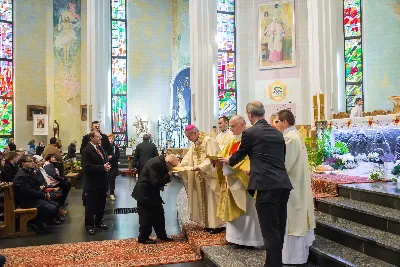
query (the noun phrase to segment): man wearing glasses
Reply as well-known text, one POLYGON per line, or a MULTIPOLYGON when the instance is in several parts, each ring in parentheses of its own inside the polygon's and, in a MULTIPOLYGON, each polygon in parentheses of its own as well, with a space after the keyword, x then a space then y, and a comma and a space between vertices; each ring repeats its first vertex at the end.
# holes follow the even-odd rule
POLYGON ((137 200, 137 204, 139 219, 139 231, 138 242, 144 244, 155 244, 156 241, 149 239, 153 228, 159 240, 168 241, 172 241, 172 239, 167 236, 165 228, 165 221, 163 205, 164 203, 159 192, 164 190, 164 186, 171 181, 170 179, 173 167, 177 166, 179 162, 177 157, 171 154, 166 156, 159 156, 148 160, 140 174, 139 178, 132 193, 132 197, 137 200))

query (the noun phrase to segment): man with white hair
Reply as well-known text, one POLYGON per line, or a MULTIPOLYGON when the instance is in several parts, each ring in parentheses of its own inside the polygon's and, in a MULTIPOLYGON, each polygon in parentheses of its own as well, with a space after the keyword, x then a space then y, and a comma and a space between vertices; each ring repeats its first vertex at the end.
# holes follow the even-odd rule
POLYGON ((183 178, 188 197, 188 207, 190 215, 190 219, 200 224, 206 230, 210 231, 210 233, 215 234, 223 231, 223 221, 216 216, 221 184, 223 180, 222 172, 218 173, 207 156, 211 156, 216 157, 220 149, 215 139, 201 132, 193 125, 188 125, 185 129, 185 135, 192 143, 188 151, 181 162, 177 167, 189 167, 190 170, 181 170, 179 175, 183 178))
MULTIPOLYGON (((241 248, 241 246, 263 246, 264 243, 255 206, 255 200, 247 191, 249 179, 250 162, 248 157, 244 157, 246 158, 232 167, 224 163, 222 167, 225 180, 222 185, 220 196, 217 216, 226 223, 226 240, 234 244, 233 248, 241 248)), ((240 147, 242 133, 246 128, 246 124, 245 120, 242 116, 236 115, 231 118, 230 125, 234 137, 222 150, 218 156, 224 158, 233 154, 240 147)))

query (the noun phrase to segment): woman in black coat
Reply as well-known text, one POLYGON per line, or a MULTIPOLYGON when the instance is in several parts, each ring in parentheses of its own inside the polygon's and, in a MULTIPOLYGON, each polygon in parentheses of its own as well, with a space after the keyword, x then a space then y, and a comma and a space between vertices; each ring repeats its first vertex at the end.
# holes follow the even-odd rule
POLYGON ((68 157, 69 159, 76 158, 76 142, 74 139, 68 147, 68 157))
POLYGON ((119 147, 115 144, 114 140, 114 136, 115 135, 111 134, 107 136, 111 145, 109 153, 110 153, 108 156, 108 160, 111 165, 111 169, 109 173, 109 177, 108 180, 109 184, 110 196, 111 200, 115 200, 115 181, 116 177, 119 173, 118 165, 118 161, 120 156, 119 147))
POLYGON ((36 155, 37 155, 41 156, 44 150, 45 146, 43 141, 39 141, 39 143, 37 147, 36 148, 36 155))

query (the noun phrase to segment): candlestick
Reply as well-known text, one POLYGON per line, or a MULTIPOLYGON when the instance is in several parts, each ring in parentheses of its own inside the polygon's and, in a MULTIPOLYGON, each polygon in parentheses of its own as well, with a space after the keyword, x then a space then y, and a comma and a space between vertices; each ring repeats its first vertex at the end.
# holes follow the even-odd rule
POLYGON ((311 147, 312 149, 316 149, 316 131, 317 130, 313 129, 311 131, 311 147))

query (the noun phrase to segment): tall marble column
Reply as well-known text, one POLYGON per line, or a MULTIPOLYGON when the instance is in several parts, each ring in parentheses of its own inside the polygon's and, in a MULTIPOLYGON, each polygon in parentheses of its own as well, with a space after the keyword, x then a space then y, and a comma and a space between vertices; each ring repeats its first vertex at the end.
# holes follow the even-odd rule
POLYGON ((216 0, 190 0, 189 5, 190 29, 190 57, 191 79, 192 101, 192 121, 201 131, 210 132, 213 124, 214 125, 218 115, 218 106, 216 86, 217 76, 217 44, 216 39, 217 35, 216 4, 216 0))
MULTIPOLYGON (((315 93, 323 92, 325 98, 324 111, 325 119, 330 119, 334 110, 337 112, 339 90, 344 87, 339 86, 338 75, 338 51, 343 45, 343 31, 339 31, 338 27, 342 28, 343 22, 339 20, 341 10, 337 3, 342 1, 330 0, 307 0, 308 18, 309 56, 309 72, 310 98, 315 93)), ((311 121, 313 121, 313 114, 310 112, 311 121)))

